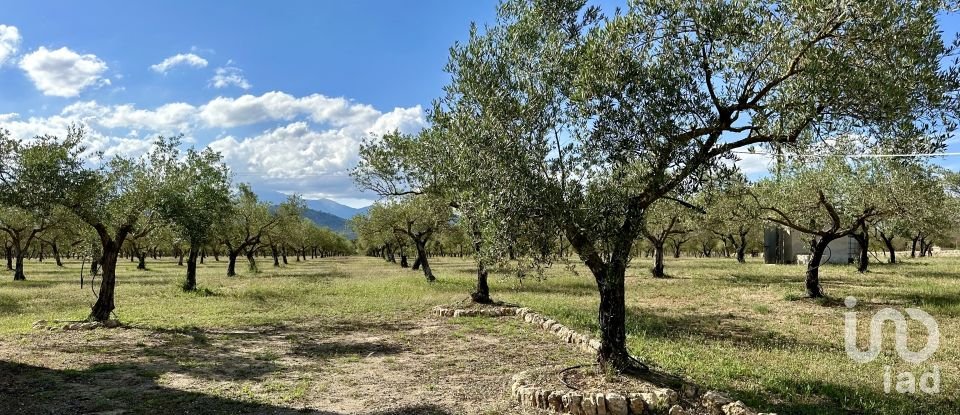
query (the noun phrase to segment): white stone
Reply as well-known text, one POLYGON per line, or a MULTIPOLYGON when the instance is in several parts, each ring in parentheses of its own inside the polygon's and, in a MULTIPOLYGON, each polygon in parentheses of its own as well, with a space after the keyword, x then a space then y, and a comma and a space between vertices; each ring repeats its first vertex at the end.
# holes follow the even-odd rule
POLYGON ((657 398, 666 404, 666 406, 670 406, 679 403, 679 394, 675 391, 671 389, 667 388, 660 388, 653 391, 657 398))
POLYGON ((687 415, 687 412, 679 405, 673 405, 670 409, 668 413, 668 415, 687 415))
POLYGON ((605 395, 601 393, 595 394, 595 401, 594 401, 597 412, 597 415, 606 415, 608 414, 607 410, 606 399, 605 395))
POLYGON ((608 415, 628 415, 629 410, 627 400, 623 395, 615 393, 608 393, 606 396, 606 407, 608 415))
POLYGON ((581 415, 584 413, 582 407, 583 396, 578 392, 570 392, 563 396, 564 410, 568 413, 574 415, 581 415))
POLYGON ((709 411, 710 415, 722 415, 724 411, 723 407, 728 404, 734 401, 727 396, 717 391, 707 391, 700 399, 700 404, 709 411))
POLYGON ((722 407, 722 413, 726 415, 758 415, 741 401, 735 401, 737 402, 728 403, 722 407))
POLYGON ((662 400, 654 393, 645 392, 640 394, 645 402, 650 411, 656 413, 661 413, 666 412, 669 407, 668 403, 662 400))
POLYGON ((563 410, 563 399, 564 393, 557 391, 550 391, 547 399, 549 408, 555 411, 559 412, 563 410))
POLYGON ((637 393, 632 393, 628 395, 630 414, 640 415, 646 413, 647 406, 645 401, 641 394, 637 393))

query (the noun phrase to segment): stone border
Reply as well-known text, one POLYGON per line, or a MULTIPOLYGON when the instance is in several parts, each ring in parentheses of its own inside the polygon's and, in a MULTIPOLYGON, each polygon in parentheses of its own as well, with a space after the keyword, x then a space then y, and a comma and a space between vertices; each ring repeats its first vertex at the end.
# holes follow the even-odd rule
POLYGON ((79 330, 91 330, 99 328, 116 328, 121 326, 120 322, 116 320, 107 320, 103 322, 93 321, 61 321, 55 320, 49 323, 44 320, 39 320, 33 323, 33 329, 42 330, 56 330, 58 329, 66 331, 79 330))
MULTIPOLYGON (((681 395, 671 388, 652 388, 651 392, 629 393, 585 393, 577 391, 557 391, 541 389, 528 383, 526 371, 514 376, 511 391, 512 398, 523 406, 576 415, 639 415, 644 414, 683 415, 706 412, 712 415, 777 415, 773 413, 758 413, 740 401, 736 401, 719 392, 708 391, 700 396, 700 387, 685 382, 681 391, 685 400, 696 403, 697 408, 685 409, 681 406, 681 395)), ((439 317, 492 317, 515 316, 557 336, 567 343, 575 345, 586 353, 597 353, 600 347, 600 341, 569 328, 558 322, 524 307, 517 308, 508 306, 479 309, 455 309, 437 305, 433 310, 439 317)))
POLYGON ((476 309, 455 309, 442 306, 438 306, 433 309, 435 314, 440 317, 494 317, 513 316, 517 315, 518 307, 508 306, 495 307, 476 309))
POLYGON ((511 388, 511 396, 522 406, 549 410, 576 415, 598 415, 663 414, 678 415, 677 408, 682 411, 679 405, 679 395, 670 388, 661 388, 655 389, 651 392, 623 394, 617 393, 596 393, 576 391, 558 391, 542 389, 530 383, 527 372, 522 372, 514 376, 511 388))
POLYGON ((629 393, 607 392, 586 392, 569 390, 563 391, 542 389, 530 383, 528 372, 521 372, 513 377, 511 388, 511 397, 522 406, 575 415, 682 415, 707 413, 711 415, 777 415, 772 413, 758 413, 748 407, 741 401, 735 401, 718 392, 710 391, 701 396, 697 404, 687 410, 682 406, 680 396, 675 390, 668 388, 652 388, 649 392, 629 393))

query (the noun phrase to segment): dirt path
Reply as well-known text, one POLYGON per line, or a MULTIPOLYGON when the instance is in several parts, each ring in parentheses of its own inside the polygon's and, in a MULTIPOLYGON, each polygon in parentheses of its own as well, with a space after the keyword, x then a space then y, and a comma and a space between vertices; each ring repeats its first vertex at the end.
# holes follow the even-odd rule
POLYGON ((432 318, 414 318, 409 321, 374 321, 344 320, 218 330, 158 331, 134 328, 72 332, 42 331, 0 339, 0 413, 108 413, 231 413, 412 414, 483 414, 522 413, 509 401, 509 379, 515 372, 544 365, 587 363, 590 357, 513 318, 440 320, 432 318))

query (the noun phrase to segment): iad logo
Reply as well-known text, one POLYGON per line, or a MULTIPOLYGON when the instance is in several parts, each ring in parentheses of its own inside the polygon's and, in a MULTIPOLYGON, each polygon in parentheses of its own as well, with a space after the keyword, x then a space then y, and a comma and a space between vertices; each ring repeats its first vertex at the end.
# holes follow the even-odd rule
MULTIPOLYGON (((895 324, 895 348, 900 358, 909 363, 917 364, 926 361, 939 349, 940 335, 938 323, 931 315, 919 309, 913 308, 904 309, 910 318, 923 324, 927 331, 927 343, 920 351, 914 352, 908 349, 908 324, 903 312, 890 308, 884 308, 875 313, 870 324, 870 342, 867 351, 862 351, 857 345, 858 312, 852 311, 845 312, 845 346, 848 356, 859 363, 867 363, 876 359, 882 348, 883 326, 888 320, 895 324)), ((940 371, 938 366, 934 366, 933 371, 922 374, 917 383, 917 377, 911 372, 897 373, 895 389, 900 393, 916 393, 916 389, 928 394, 939 393, 940 383, 940 371)), ((892 370, 890 366, 884 366, 884 391, 890 394, 893 383, 892 370)), ((853 297, 847 297, 845 301, 847 308, 853 309, 858 301, 853 297)))

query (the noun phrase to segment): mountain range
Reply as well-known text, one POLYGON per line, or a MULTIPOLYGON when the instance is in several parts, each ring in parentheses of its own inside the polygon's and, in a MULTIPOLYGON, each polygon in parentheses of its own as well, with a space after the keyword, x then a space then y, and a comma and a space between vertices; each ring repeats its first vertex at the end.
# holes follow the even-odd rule
MULTIPOLYGON (((353 231, 347 226, 347 221, 357 215, 366 213, 369 207, 355 208, 341 204, 329 199, 304 199, 307 208, 302 215, 320 226, 324 226, 341 233, 351 236, 353 231)), ((287 195, 274 191, 267 191, 263 192, 258 192, 258 197, 264 201, 276 205, 286 201, 287 195)))

